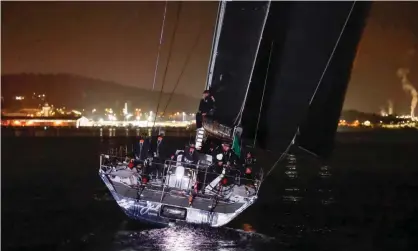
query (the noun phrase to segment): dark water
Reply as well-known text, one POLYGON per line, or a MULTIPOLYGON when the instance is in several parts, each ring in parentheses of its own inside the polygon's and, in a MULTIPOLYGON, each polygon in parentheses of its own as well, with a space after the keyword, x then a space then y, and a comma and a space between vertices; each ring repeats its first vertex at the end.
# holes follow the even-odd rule
MULTIPOLYGON (((190 226, 178 226, 160 229, 128 220, 109 195, 97 174, 99 153, 110 145, 115 146, 127 139, 102 140, 98 138, 1 138, 2 190, 2 248, 8 250, 217 250, 418 250, 418 134, 413 132, 370 132, 365 133, 344 133, 337 136, 338 143, 333 158, 326 167, 305 154, 297 152, 282 162, 263 185, 257 203, 224 228, 212 229, 190 226), (244 224, 250 224, 255 232, 244 232, 244 224)), ((278 156, 270 153, 260 153, 258 157, 266 170, 278 156)), ((181 147, 189 139, 178 139, 170 139, 173 146, 181 147)))

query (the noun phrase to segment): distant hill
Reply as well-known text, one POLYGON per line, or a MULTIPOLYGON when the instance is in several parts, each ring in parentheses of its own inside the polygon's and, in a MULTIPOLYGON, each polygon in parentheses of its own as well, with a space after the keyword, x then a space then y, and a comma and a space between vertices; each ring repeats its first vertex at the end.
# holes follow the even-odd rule
MULTIPOLYGON (((129 109, 136 108, 140 108, 146 111, 151 110, 155 112, 157 104, 159 92, 121 85, 117 83, 68 74, 15 74, 11 75, 1 75, 1 91, 4 98, 4 106, 6 107, 13 103, 10 99, 15 96, 20 95, 30 98, 33 93, 45 93, 47 96, 47 101, 55 105, 56 107, 63 106, 80 109, 83 108, 89 109, 93 108, 100 109, 107 107, 111 107, 115 109, 122 108, 125 102, 128 102, 129 109)), ((182 111, 193 112, 197 110, 199 100, 195 98, 180 94, 174 94, 166 112, 182 111)), ((159 111, 163 110, 169 97, 169 93, 163 93, 161 99, 159 111)))

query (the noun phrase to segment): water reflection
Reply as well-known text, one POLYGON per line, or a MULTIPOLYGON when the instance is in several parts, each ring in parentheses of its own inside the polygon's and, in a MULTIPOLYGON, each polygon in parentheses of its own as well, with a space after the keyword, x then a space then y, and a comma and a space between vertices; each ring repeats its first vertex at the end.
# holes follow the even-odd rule
POLYGON ((300 190, 297 186, 296 184, 296 180, 298 177, 297 164, 297 160, 295 155, 289 154, 286 158, 286 162, 285 175, 290 179, 290 183, 288 187, 285 188, 284 194, 282 197, 284 202, 296 203, 296 202, 300 201, 303 197, 300 190))
POLYGON ((323 179, 322 186, 316 191, 320 194, 319 195, 321 202, 321 204, 325 205, 329 205, 335 203, 335 199, 333 195, 333 191, 329 183, 330 180, 329 180, 332 176, 331 170, 333 169, 329 166, 325 165, 319 168, 318 176, 322 179, 323 179))
POLYGON ((289 154, 286 158, 286 163, 287 161, 285 173, 288 177, 288 178, 292 179, 296 179, 298 177, 297 166, 296 156, 294 155, 289 154))
POLYGON ((176 226, 168 228, 155 229, 137 232, 135 231, 121 231, 116 234, 114 244, 112 250, 124 251, 127 250, 141 250, 182 251, 197 250, 201 251, 210 250, 230 251, 239 250, 277 250, 279 243, 272 238, 259 234, 243 230, 239 230, 224 228, 219 229, 209 228, 205 228, 190 226, 176 226))
POLYGON ((321 178, 328 178, 332 176, 331 171, 331 167, 327 166, 321 166, 318 174, 321 178))

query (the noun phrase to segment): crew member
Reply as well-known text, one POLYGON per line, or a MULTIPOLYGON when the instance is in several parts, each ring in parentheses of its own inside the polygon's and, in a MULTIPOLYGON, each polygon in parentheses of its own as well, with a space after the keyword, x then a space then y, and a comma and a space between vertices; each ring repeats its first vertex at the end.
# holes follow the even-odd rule
POLYGON ((196 127, 201 129, 203 120, 205 117, 212 116, 214 115, 215 105, 215 100, 213 96, 211 96, 209 91, 205 90, 203 93, 203 96, 200 102, 198 111, 196 114, 196 127))
POLYGON ((182 157, 182 162, 190 165, 190 167, 196 167, 197 164, 199 159, 198 153, 196 151, 195 146, 192 142, 192 144, 189 144, 189 146, 185 148, 185 150, 182 157))
POLYGON ((153 161, 151 173, 157 177, 162 176, 162 172, 164 167, 164 163, 167 158, 167 150, 163 134, 158 134, 157 139, 154 144, 151 144, 151 147, 152 163, 153 161))
POLYGON ((139 137, 137 144, 134 145, 135 159, 137 160, 144 161, 149 155, 149 141, 145 139, 141 136, 142 137, 139 137))
POLYGON ((211 141, 204 144, 203 145, 201 152, 209 155, 213 156, 213 158, 215 158, 214 155, 217 151, 218 153, 219 146, 214 142, 216 141, 211 140, 211 141))
POLYGON ((250 151, 245 155, 245 157, 243 161, 243 170, 242 170, 245 175, 253 175, 253 170, 256 163, 256 159, 250 151))
POLYGON ((216 161, 217 159, 217 165, 215 166, 216 170, 214 171, 220 174, 223 170, 225 167, 225 173, 226 177, 224 177, 222 182, 225 183, 222 185, 228 185, 232 183, 236 178, 232 178, 238 175, 239 177, 239 170, 235 169, 238 165, 238 158, 236 154, 232 151, 230 143, 226 142, 225 142, 221 145, 221 149, 219 149, 215 156, 216 161))
POLYGON ((149 145, 149 141, 141 136, 140 136, 138 140, 134 145, 134 155, 135 159, 133 160, 133 164, 136 168, 140 163, 141 165, 143 175, 144 174, 148 174, 147 161, 146 161, 149 156, 149 150, 150 146, 149 145))
POLYGON ((256 163, 256 159, 251 152, 247 152, 247 153, 243 161, 243 163, 241 173, 243 174, 243 178, 244 178, 242 183, 246 186, 245 188, 247 192, 248 195, 249 193, 247 186, 254 187, 255 185, 254 180, 256 177, 256 169, 255 167, 256 163))
POLYGON ((238 159, 237 155, 233 152, 231 148, 231 144, 229 142, 225 142, 221 144, 221 149, 218 150, 216 154, 222 153, 221 154, 223 155, 222 162, 228 167, 232 167, 237 166, 238 160, 238 159))

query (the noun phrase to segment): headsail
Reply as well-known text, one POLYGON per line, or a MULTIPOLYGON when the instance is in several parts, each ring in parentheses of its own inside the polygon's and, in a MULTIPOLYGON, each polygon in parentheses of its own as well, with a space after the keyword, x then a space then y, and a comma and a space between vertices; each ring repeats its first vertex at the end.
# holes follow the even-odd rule
MULTIPOLYGON (((299 128, 308 115, 311 99, 319 86, 316 98, 322 102, 315 101, 311 107, 325 112, 324 105, 334 106, 334 118, 329 118, 326 123, 331 123, 339 113, 352 62, 362 29, 362 24, 365 18, 366 10, 371 3, 357 3, 350 15, 354 2, 322 2, 314 3, 292 2, 287 3, 273 2, 266 30, 266 37, 276 41, 270 67, 270 72, 266 90, 267 96, 263 107, 258 134, 260 145, 264 148, 283 152, 294 138, 299 128), (320 80, 347 19, 350 25, 345 31, 331 64, 326 71, 324 80, 320 80), (338 93, 335 99, 330 99, 327 94, 336 89, 338 93)), ((301 130, 301 136, 304 132, 303 126, 301 130)), ((313 140, 320 140, 319 136, 313 140)), ((323 127, 324 123, 318 126, 323 127)))
POLYGON ((348 21, 345 31, 341 38, 340 44, 336 49, 335 55, 323 80, 310 106, 305 122, 300 128, 300 135, 298 139, 299 146, 319 156, 326 158, 332 151, 334 144, 334 138, 343 104, 346 91, 350 76, 352 66, 357 50, 357 45, 362 33, 362 29, 365 24, 365 17, 369 10, 370 5, 360 3, 356 3, 353 9, 352 16, 348 21))

